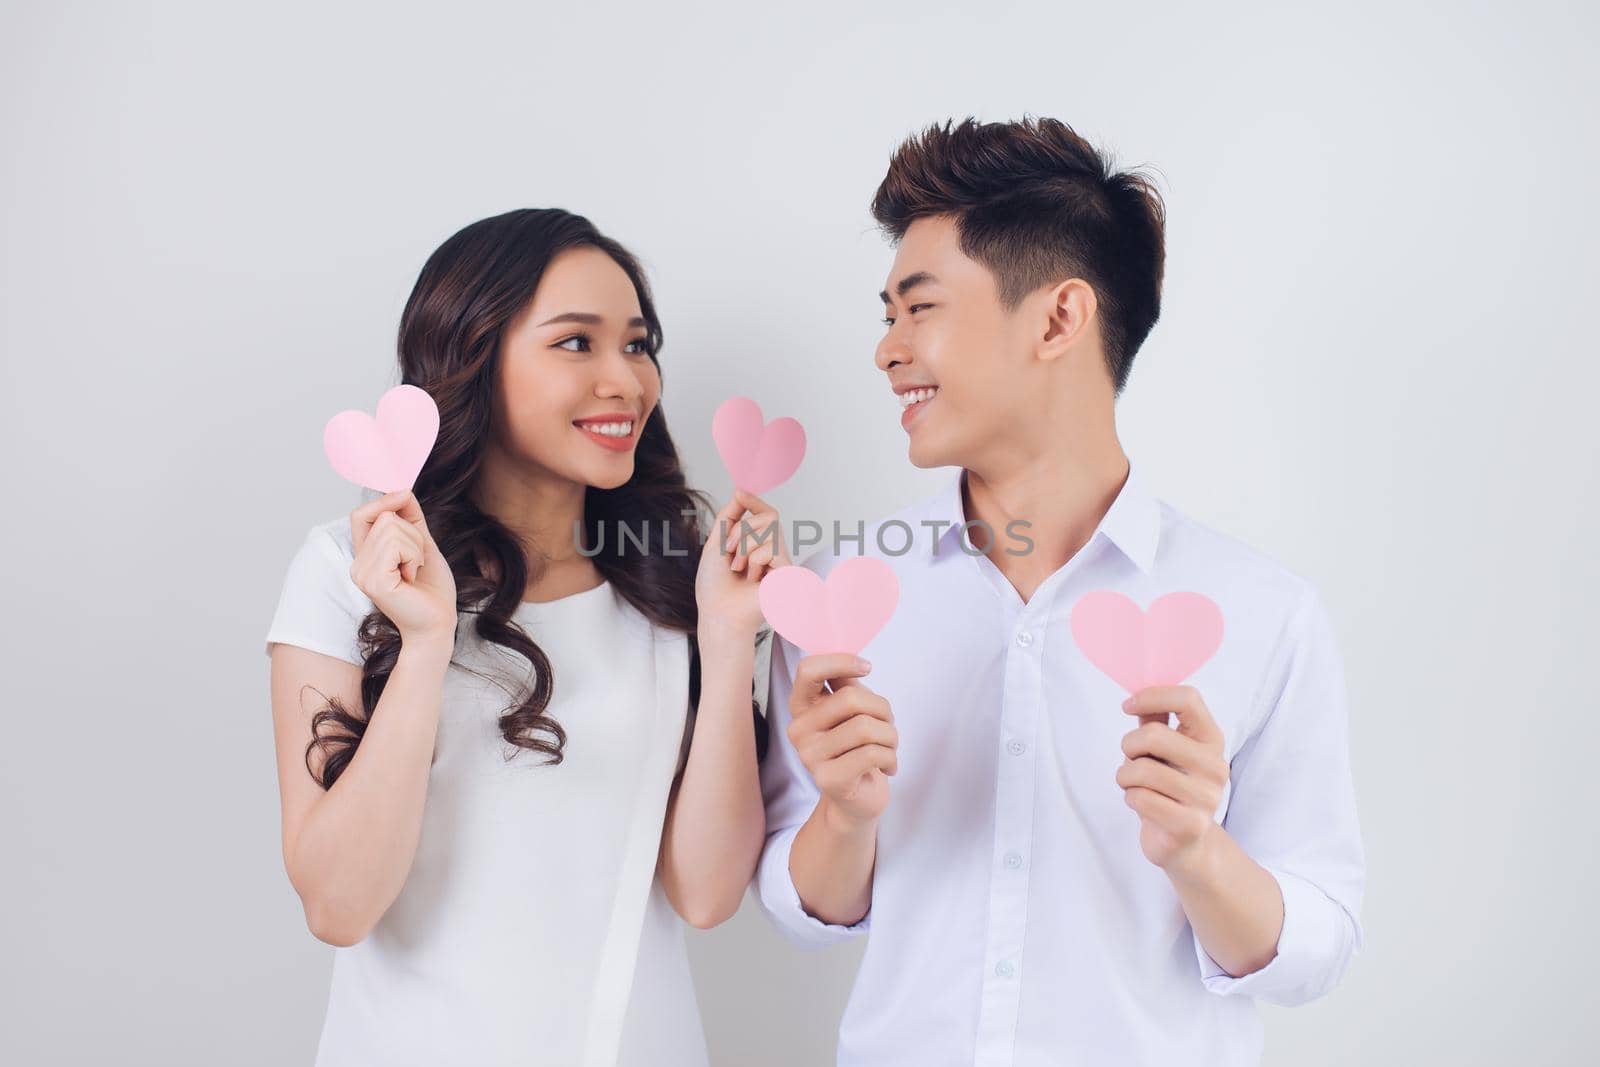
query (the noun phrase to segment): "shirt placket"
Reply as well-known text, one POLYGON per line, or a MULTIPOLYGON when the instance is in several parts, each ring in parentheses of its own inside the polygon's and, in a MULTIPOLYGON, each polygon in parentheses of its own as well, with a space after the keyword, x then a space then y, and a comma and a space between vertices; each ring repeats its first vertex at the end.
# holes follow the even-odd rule
POLYGON ((1046 598, 1036 598, 1026 606, 1007 610, 1007 649, 999 721, 995 807, 985 961, 974 1064, 978 1067, 1007 1067, 1011 1062, 1019 1006, 1030 877, 1038 721, 1042 700, 1041 657, 1046 598))

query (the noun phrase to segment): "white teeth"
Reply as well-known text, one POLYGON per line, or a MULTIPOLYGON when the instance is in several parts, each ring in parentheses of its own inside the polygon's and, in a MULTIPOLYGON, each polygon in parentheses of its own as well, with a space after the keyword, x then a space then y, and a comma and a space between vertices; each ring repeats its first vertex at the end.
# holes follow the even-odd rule
POLYGON ((938 387, 914 389, 900 395, 899 398, 903 409, 908 408, 918 402, 930 399, 937 393, 938 387))
POLYGON ((631 434, 633 426, 633 422, 623 422, 621 423, 595 424, 591 423, 583 424, 583 428, 592 432, 607 436, 625 437, 631 434))

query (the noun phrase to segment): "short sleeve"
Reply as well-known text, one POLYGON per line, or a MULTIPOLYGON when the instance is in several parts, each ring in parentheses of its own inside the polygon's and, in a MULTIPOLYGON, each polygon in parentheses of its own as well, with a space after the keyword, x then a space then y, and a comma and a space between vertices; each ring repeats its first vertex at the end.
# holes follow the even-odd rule
POLYGON ((275 611, 266 636, 266 652, 270 655, 272 643, 292 644, 361 666, 364 662, 358 643, 358 632, 362 619, 374 609, 371 601, 352 580, 349 571, 353 559, 325 525, 312 528, 290 562, 275 611))

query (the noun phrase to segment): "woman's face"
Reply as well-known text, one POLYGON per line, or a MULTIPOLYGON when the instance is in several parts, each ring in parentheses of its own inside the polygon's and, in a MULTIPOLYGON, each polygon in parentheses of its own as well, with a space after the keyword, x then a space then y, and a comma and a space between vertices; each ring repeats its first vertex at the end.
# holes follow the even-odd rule
POLYGON ((647 330, 634 286, 622 268, 602 250, 586 246, 565 250, 550 261, 528 306, 508 325, 501 342, 496 401, 502 447, 520 462, 533 464, 560 478, 603 489, 618 488, 632 477, 635 451, 643 426, 658 402, 661 386, 659 373, 647 349, 647 330))

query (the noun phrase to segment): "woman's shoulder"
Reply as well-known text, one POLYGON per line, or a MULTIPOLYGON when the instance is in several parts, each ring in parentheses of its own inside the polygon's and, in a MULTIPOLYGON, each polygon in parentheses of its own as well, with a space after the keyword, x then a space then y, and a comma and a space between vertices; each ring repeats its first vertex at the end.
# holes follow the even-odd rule
POLYGON ((349 515, 342 515, 312 525, 306 535, 306 541, 349 563, 354 561, 354 548, 349 515))
POLYGON ((267 637, 267 650, 275 643, 294 644, 359 664, 363 662, 357 642, 357 630, 363 618, 373 609, 372 603, 349 574, 354 557, 348 518, 343 516, 310 526, 288 566, 267 637))
POLYGON ((361 616, 373 610, 373 603, 355 582, 352 573, 355 554, 349 516, 341 515, 309 526, 300 552, 317 561, 304 567, 303 579, 314 582, 345 605, 351 614, 361 616))

